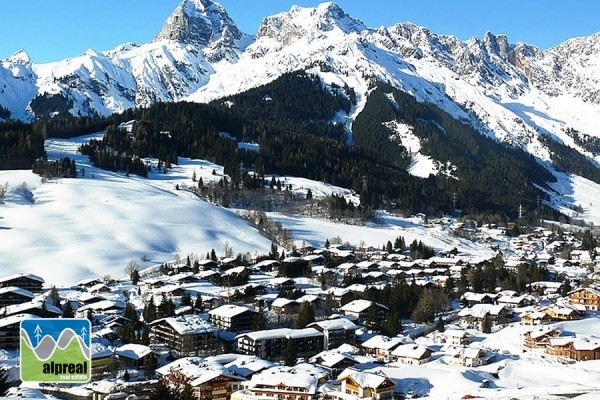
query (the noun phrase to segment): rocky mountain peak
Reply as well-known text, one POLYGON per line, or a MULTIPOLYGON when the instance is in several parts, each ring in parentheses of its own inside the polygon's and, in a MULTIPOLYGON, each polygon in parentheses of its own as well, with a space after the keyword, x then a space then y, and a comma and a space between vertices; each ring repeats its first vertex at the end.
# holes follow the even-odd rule
POLYGON ((169 40, 175 41, 182 44, 190 44, 205 47, 222 38, 226 32, 228 40, 234 39, 240 39, 243 35, 221 5, 208 0, 184 0, 168 18, 159 34, 155 37, 154 41, 169 40))
POLYGON ((483 43, 485 48, 489 54, 494 54, 506 61, 508 61, 511 59, 512 47, 508 42, 506 35, 495 35, 488 31, 484 34, 483 43))
POLYGON ((15 53, 10 57, 6 60, 10 63, 26 65, 28 65, 32 63, 30 58, 28 54, 25 50, 21 49, 15 53))
POLYGON ((297 39, 310 33, 319 32, 323 33, 332 31, 337 29, 346 34, 359 33, 368 28, 361 21, 351 17, 335 3, 329 2, 321 4, 314 8, 308 8, 296 6, 292 6, 288 12, 284 12, 264 18, 257 32, 256 38, 267 37, 274 39, 285 45, 291 44, 297 39))

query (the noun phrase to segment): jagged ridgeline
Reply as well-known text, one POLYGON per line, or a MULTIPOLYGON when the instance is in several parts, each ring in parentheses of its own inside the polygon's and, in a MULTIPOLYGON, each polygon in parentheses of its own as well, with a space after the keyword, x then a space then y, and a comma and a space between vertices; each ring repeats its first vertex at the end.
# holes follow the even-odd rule
POLYGON ((225 171, 237 185, 240 180, 240 163, 248 169, 243 181, 247 189, 258 188, 265 173, 300 176, 353 189, 360 194, 364 206, 394 208, 408 213, 421 212, 432 214, 452 211, 454 193, 458 196, 458 207, 465 212, 496 212, 514 216, 520 203, 528 209, 534 209, 538 198, 544 195, 534 187, 543 187, 555 178, 525 152, 504 145, 485 137, 432 104, 418 102, 410 95, 381 83, 372 90, 363 111, 358 115, 349 134, 343 124, 333 122, 338 112, 348 113, 356 100, 354 92, 349 88, 324 85, 316 76, 303 72, 293 72, 263 86, 207 104, 186 103, 157 103, 147 108, 132 109, 103 120, 81 118, 47 120, 42 129, 50 136, 69 136, 78 131, 88 133, 107 125, 105 137, 82 147, 82 153, 97 156, 92 161, 100 167, 145 175, 146 171, 140 159, 149 156, 157 157, 167 165, 177 163, 177 156, 205 159, 225 166, 225 171), (413 132, 421 141, 421 153, 457 167, 451 178, 442 174, 424 179, 410 175, 406 170, 412 156, 400 143, 391 139, 392 133, 387 125, 391 121, 398 121, 412 126, 413 132), (239 149, 236 141, 254 141, 260 144, 260 153, 239 149), (118 123, 136 119, 132 134, 127 135, 117 129, 118 123), (115 150, 122 155, 120 160, 113 160, 115 150))

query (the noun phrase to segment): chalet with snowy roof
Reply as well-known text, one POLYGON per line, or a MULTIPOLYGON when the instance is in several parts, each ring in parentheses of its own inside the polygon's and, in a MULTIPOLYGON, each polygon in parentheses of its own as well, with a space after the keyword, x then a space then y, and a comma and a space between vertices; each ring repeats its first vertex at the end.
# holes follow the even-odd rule
POLYGON ((42 291, 43 284, 45 283, 44 279, 36 275, 28 273, 19 273, 8 276, 0 277, 0 288, 12 287, 16 287, 27 290, 34 293, 38 293, 42 291))
POLYGON ((179 391, 184 385, 189 384, 192 388, 194 399, 228 400, 231 398, 231 394, 241 389, 241 383, 245 378, 236 375, 230 371, 220 363, 213 361, 209 361, 200 357, 184 357, 155 370, 165 383, 179 391))
POLYGON ((360 274, 361 270, 355 263, 351 262, 346 262, 337 266, 337 268, 338 272, 345 276, 351 275, 352 276, 356 276, 360 274))
POLYGON ((270 399, 268 398, 281 399, 310 400, 316 398, 319 384, 318 376, 313 372, 297 366, 292 367, 284 366, 276 366, 253 375, 249 382, 244 384, 245 389, 239 393, 232 394, 232 399, 270 399))
POLYGON ((333 287, 326 290, 325 293, 334 303, 334 307, 338 308, 344 304, 348 303, 354 298, 354 294, 346 288, 333 287))
POLYGON ((487 293, 482 293, 466 292, 461 296, 460 300, 463 305, 470 307, 476 304, 494 304, 497 298, 497 294, 487 293))
POLYGON ((571 251, 569 255, 571 260, 579 262, 582 265, 587 265, 592 264, 592 258, 589 250, 588 250, 575 249, 571 251))
POLYGON ((290 291, 294 290, 295 286, 295 281, 292 279, 284 277, 277 277, 279 278, 274 278, 270 280, 269 281, 269 286, 273 288, 274 289, 281 291, 290 291))
POLYGON ((31 291, 14 286, 9 286, 0 288, 0 307, 2 307, 31 301, 34 297, 34 295, 31 291))
POLYGON ((120 366, 138 369, 151 368, 155 365, 155 358, 153 353, 149 347, 144 345, 130 343, 120 347, 115 350, 115 355, 117 356, 120 366))
POLYGON ((228 363, 224 364, 225 368, 246 379, 250 379, 254 374, 279 365, 275 363, 256 356, 253 356, 234 354, 234 359, 228 363))
POLYGON ((455 346, 463 346, 468 344, 472 342, 473 336, 463 329, 449 328, 440 333, 440 335, 443 339, 444 343, 455 346))
POLYGON ((395 382, 384 374, 380 372, 375 373, 348 368, 339 375, 337 381, 341 383, 341 388, 339 392, 335 392, 329 393, 334 400, 363 399, 392 399, 394 395, 395 382))
POLYGON ((10 305, 0 308, 0 315, 7 316, 15 315, 20 314, 29 314, 37 316, 43 318, 56 318, 62 316, 62 310, 54 305, 34 300, 28 302, 17 304, 10 305))
POLYGON ((218 331, 214 326, 203 320, 197 315, 181 315, 183 316, 165 318, 154 321, 150 324, 150 343, 154 345, 161 345, 173 350, 180 356, 188 356, 201 354, 214 347, 217 340, 218 331))
POLYGON ((447 355, 444 359, 448 364, 466 367, 477 367, 482 365, 486 365, 491 363, 495 357, 495 354, 480 348, 466 347, 451 347, 446 350, 447 355))
POLYGON ((125 308, 125 302, 118 300, 103 300, 89 304, 79 307, 76 311, 76 316, 85 318, 89 310, 93 313, 110 314, 122 314, 125 308))
POLYGON ((523 335, 524 339, 524 346, 529 349, 545 349, 550 342, 550 338, 558 337, 562 335, 562 331, 559 329, 548 325, 544 325, 528 331, 523 335))
POLYGON ((545 350, 545 354, 571 359, 577 361, 581 361, 600 360, 600 338, 577 337, 571 336, 569 337, 562 337, 550 338, 545 350))
POLYGON ((22 320, 26 319, 39 318, 36 316, 31 314, 27 314, 17 314, 0 318, 0 349, 18 349, 20 346, 20 324, 22 320))
POLYGON ((580 305, 584 306, 586 310, 596 311, 600 310, 600 290, 594 287, 582 287, 574 290, 568 293, 568 297, 570 302, 576 305, 580 305))
POLYGON ((299 308, 300 304, 294 300, 285 298, 284 297, 280 297, 276 299, 271 303, 271 309, 275 312, 280 315, 293 315, 298 313, 299 308))
POLYGON ((107 371, 112 363, 115 363, 115 357, 114 353, 111 349, 104 345, 100 343, 96 342, 92 342, 91 353, 91 371, 92 375, 96 376, 101 374, 107 371))
POLYGON ((277 260, 263 260, 253 265, 253 269, 260 271, 267 272, 274 272, 278 271, 281 264, 281 262, 277 260))
POLYGON ((516 295, 503 295, 496 298, 496 304, 511 308, 521 308, 532 304, 532 301, 529 295, 520 295, 514 294, 516 295))
POLYGON ((109 293, 111 292, 110 288, 106 285, 102 283, 98 283, 87 288, 87 291, 92 294, 97 295, 105 293, 109 293))
POLYGON ((253 325, 256 318, 257 312, 252 310, 247 307, 233 304, 226 304, 219 307, 212 309, 208 312, 208 320, 212 325, 221 330, 240 333, 252 330, 253 325))
POLYGON ((402 365, 419 365, 430 361, 433 351, 428 347, 413 343, 411 344, 403 344, 395 348, 391 353, 391 355, 394 361, 390 366, 396 366, 393 364, 402 365))
POLYGON ((550 318, 552 322, 568 321, 572 320, 576 320, 580 318, 580 312, 571 307, 561 306, 557 304, 543 309, 543 312, 547 314, 550 318))
POLYGON ((239 353, 250 355, 255 355, 265 359, 275 361, 283 359, 285 350, 289 340, 291 340, 296 351, 296 356, 308 358, 315 355, 324 350, 324 334, 313 328, 295 329, 284 328, 251 332, 236 336, 236 346, 239 353))
POLYGON ((526 325, 546 325, 553 321, 552 320, 549 314, 543 311, 538 310, 536 311, 532 311, 526 312, 520 315, 520 320, 521 324, 526 325))
POLYGON ((459 325, 465 328, 470 328, 482 330, 486 319, 490 322, 492 326, 504 326, 513 321, 515 317, 513 310, 502 305, 480 304, 476 304, 471 307, 466 307, 460 310, 458 314, 459 321, 459 325))
POLYGON ((367 340, 360 345, 364 350, 366 355, 372 356, 381 360, 390 360, 392 351, 403 343, 403 339, 399 337, 390 337, 383 335, 375 335, 367 340))
POLYGON ((76 286, 86 289, 92 286, 102 283, 101 279, 95 278, 87 278, 82 280, 81 280, 76 283, 76 286))
POLYGON ((380 322, 384 321, 390 309, 387 306, 367 300, 362 299, 358 299, 346 304, 339 309, 344 315, 348 315, 355 318, 360 322, 366 322, 370 306, 375 306, 377 310, 377 315, 380 322))
POLYGON ((314 322, 308 325, 307 327, 316 329, 324 335, 324 345, 325 349, 333 349, 345 344, 355 345, 357 339, 356 330, 360 328, 351 321, 345 318, 337 318, 335 319, 331 319, 314 322))
POLYGON ((353 354, 339 351, 337 350, 330 350, 324 351, 311 358, 310 362, 319 366, 328 371, 332 377, 338 376, 343 371, 347 368, 353 367, 360 362, 353 354))

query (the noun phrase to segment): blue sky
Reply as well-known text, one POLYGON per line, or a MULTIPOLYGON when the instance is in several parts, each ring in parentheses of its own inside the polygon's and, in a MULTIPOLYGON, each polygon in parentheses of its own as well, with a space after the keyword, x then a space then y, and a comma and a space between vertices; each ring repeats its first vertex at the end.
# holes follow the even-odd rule
MULTIPOLYGON (((481 37, 488 30, 496 34, 507 34, 510 43, 523 42, 535 45, 542 49, 552 47, 571 37, 590 35, 600 30, 600 0, 511 0, 495 1, 473 0, 340 0, 336 3, 352 16, 363 21, 369 27, 389 26, 395 23, 409 21, 428 28, 436 33, 451 34, 462 40, 475 36, 481 37)), ((178 5, 181 0, 62 0, 58 1, 38 0, 2 2, 0 30, 0 59, 4 59, 21 49, 25 49, 35 63, 48 62, 79 55, 89 48, 99 51, 109 50, 120 44, 128 42, 143 43, 150 41, 160 30, 165 20, 178 5)), ((263 17, 287 10, 294 4, 311 7, 316 6, 321 1, 293 0, 220 0, 223 5, 242 31, 251 34, 255 33, 263 17)))

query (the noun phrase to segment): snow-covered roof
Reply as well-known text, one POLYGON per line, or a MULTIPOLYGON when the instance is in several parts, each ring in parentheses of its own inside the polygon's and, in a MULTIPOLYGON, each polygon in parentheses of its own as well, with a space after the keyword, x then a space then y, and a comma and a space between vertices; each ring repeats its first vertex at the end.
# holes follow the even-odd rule
POLYGON ((402 339, 398 337, 390 337, 383 335, 375 335, 364 342, 361 346, 367 348, 375 349, 390 350, 398 346, 402 343, 402 339))
POLYGON ((21 287, 11 286, 7 286, 9 287, 4 287, 0 288, 0 295, 7 293, 13 293, 18 294, 25 297, 33 298, 34 294, 28 290, 20 288, 21 287))
POLYGON ((272 307, 280 308, 296 302, 295 300, 287 299, 288 298, 278 297, 280 298, 276 298, 272 303, 272 307))
POLYGON ((314 322, 308 325, 308 327, 317 326, 325 330, 338 330, 342 329, 347 330, 353 330, 358 329, 358 326, 351 321, 346 318, 337 318, 335 319, 325 320, 314 322))
POLYGON ((208 313, 210 315, 228 318, 230 318, 251 310, 247 307, 233 304, 226 304, 219 307, 209 310, 208 313))
MULTIPOLYGON (((347 312, 351 312, 358 313, 366 311, 373 303, 372 301, 362 299, 358 299, 350 302, 341 307, 340 310, 347 312)), ((385 305, 377 304, 380 307, 387 309, 385 305)))
POLYGON ((30 314, 15 314, 17 315, 12 315, 7 317, 1 318, 0 319, 0 328, 6 327, 11 325, 14 324, 20 323, 22 320, 27 319, 40 318, 40 317, 30 314))
POLYGON ((116 349, 116 353, 117 355, 131 359, 140 359, 152 352, 149 347, 141 344, 135 344, 131 343, 122 346, 116 349))
POLYGON ((361 371, 352 368, 348 368, 339 375, 337 380, 341 381, 348 377, 355 381, 361 388, 377 388, 387 381, 389 378, 383 374, 361 371))
POLYGON ((407 344, 396 347, 392 352, 392 355, 399 357, 406 358, 417 359, 421 359, 429 353, 430 355, 431 350, 425 346, 414 344, 407 344))
POLYGON ((35 280, 42 283, 42 284, 45 283, 45 280, 39 276, 29 273, 25 273, 20 273, 15 274, 7 276, 1 277, 0 278, 0 283, 9 281, 23 277, 28 279, 35 280))
POLYGON ((506 307, 502 305, 482 304, 475 304, 471 307, 466 307, 460 310, 458 314, 459 317, 471 316, 477 318, 483 318, 487 315, 498 315, 506 307))
POLYGON ((260 386, 262 391, 267 387, 279 388, 286 387, 293 391, 299 391, 310 394, 315 394, 318 383, 318 378, 314 373, 303 368, 283 366, 276 366, 260 372, 252 376, 249 387, 254 388, 260 386))
POLYGON ((99 358, 111 356, 113 353, 112 349, 98 342, 94 342, 91 344, 92 358, 99 358))
POLYGON ((177 332, 182 335, 185 334, 193 334, 217 332, 217 329, 198 315, 183 315, 176 317, 169 317, 153 321, 151 325, 155 325, 164 321, 172 327, 177 332))
POLYGON ((274 265, 278 265, 281 263, 277 260, 263 260, 253 265, 253 266, 258 268, 271 266, 274 265))
POLYGON ((257 372, 276 366, 277 364, 267 360, 261 358, 256 356, 246 355, 238 355, 238 357, 233 361, 229 363, 225 364, 225 368, 243 377, 247 377, 257 372))
POLYGON ((183 357, 155 370, 159 375, 166 376, 173 372, 178 372, 188 378, 190 385, 194 387, 201 385, 214 379, 220 376, 227 376, 239 380, 243 380, 245 379, 234 374, 221 364, 213 360, 208 360, 201 357, 183 357))
POLYGON ((296 338, 316 336, 323 336, 322 333, 313 328, 296 329, 286 328, 281 328, 277 329, 273 329, 250 332, 238 335, 236 338, 245 337, 249 337, 253 340, 264 340, 287 337, 288 338, 296 338))

